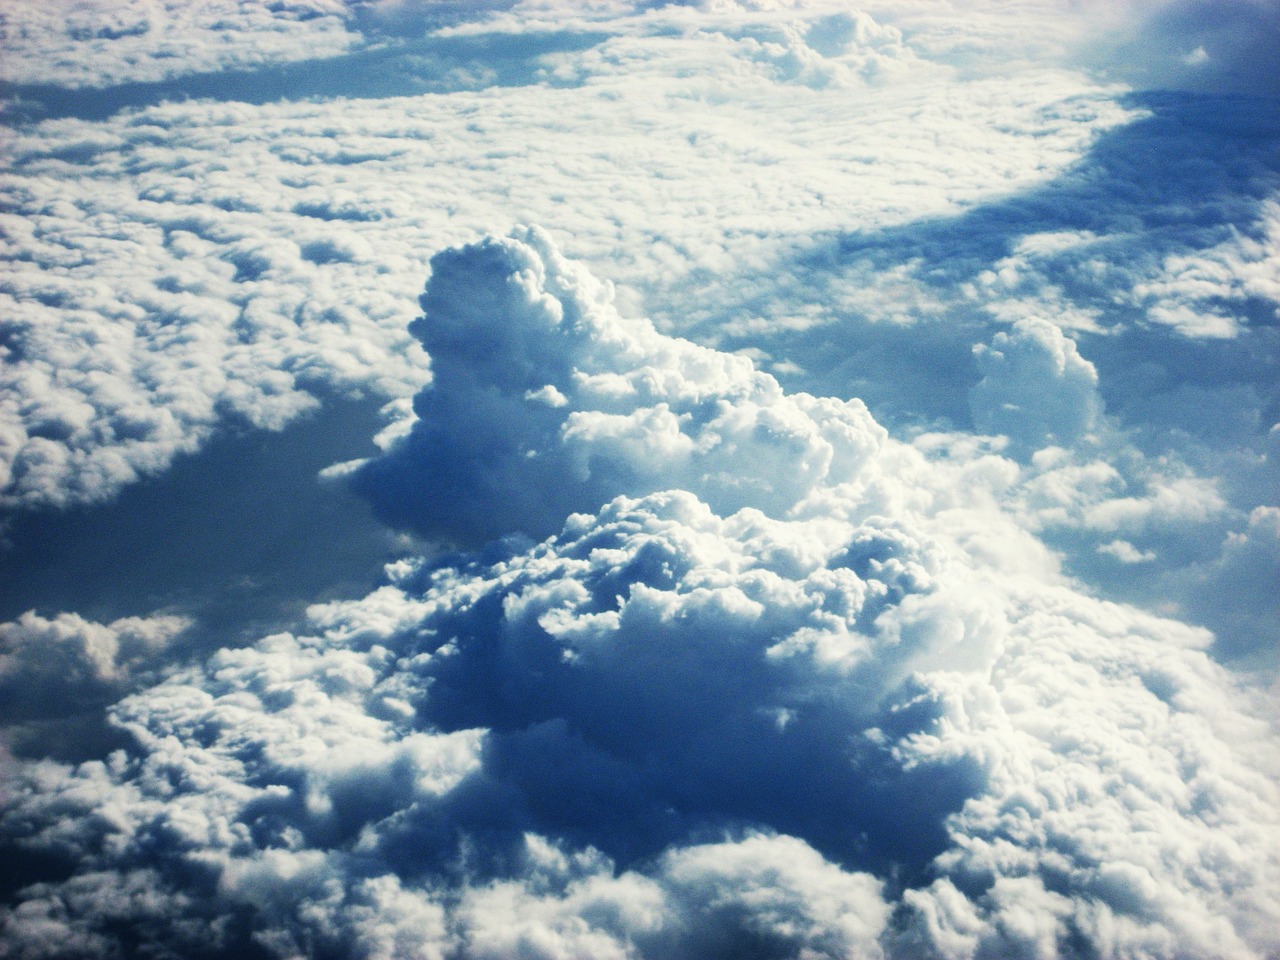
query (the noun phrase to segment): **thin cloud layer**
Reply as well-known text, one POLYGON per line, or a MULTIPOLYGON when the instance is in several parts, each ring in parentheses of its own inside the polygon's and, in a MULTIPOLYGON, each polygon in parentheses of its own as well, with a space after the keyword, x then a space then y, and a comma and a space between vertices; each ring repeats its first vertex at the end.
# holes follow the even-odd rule
MULTIPOLYGON (((932 462, 882 432, 858 404, 788 394, 748 363, 619 319, 590 277, 561 258, 539 231, 439 254, 418 329, 439 356, 436 380, 416 405, 422 423, 391 447, 373 484, 430 505, 449 470, 477 471, 481 460, 424 464, 430 432, 500 423, 490 482, 469 476, 449 496, 466 525, 487 505, 493 529, 525 526, 521 490, 556 481, 582 509, 548 541, 498 540, 481 553, 398 564, 390 584, 364 599, 312 608, 310 633, 274 635, 247 649, 225 651, 119 703, 112 715, 135 744, 104 762, 27 767, 3 813, 12 853, 43 860, 51 877, 20 891, 4 922, 16 957, 111 952, 123 928, 134 944, 192 955, 527 956, 900 956, 1056 955, 1074 949, 1154 958, 1215 953, 1262 958, 1277 949, 1280 848, 1273 730, 1261 703, 1204 654, 1208 633, 1082 594, 990 495, 1014 465, 995 458, 932 462), (616 496, 654 486, 641 467, 666 454, 694 489, 616 496), (770 482, 723 490, 725 469, 770 482)), ((1045 330, 1027 324, 1018 336, 1054 347, 1045 330)))

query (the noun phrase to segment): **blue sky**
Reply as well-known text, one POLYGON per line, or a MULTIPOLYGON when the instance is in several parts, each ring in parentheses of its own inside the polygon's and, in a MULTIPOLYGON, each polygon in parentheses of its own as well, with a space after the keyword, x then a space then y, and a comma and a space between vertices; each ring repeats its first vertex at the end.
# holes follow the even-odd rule
POLYGON ((1275 2, 721 2, 703 4, 310 0, 272 4, 11 3, 1 20, 0 340, 0 940, 11 957, 676 958, 1272 957, 1280 948, 1280 758, 1275 705, 1280 654, 1280 123, 1275 2))

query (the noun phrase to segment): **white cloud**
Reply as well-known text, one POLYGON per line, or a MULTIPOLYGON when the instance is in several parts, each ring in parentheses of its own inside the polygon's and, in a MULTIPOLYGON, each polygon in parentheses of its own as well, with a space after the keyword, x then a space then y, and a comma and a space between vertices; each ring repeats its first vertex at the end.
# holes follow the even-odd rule
POLYGON ((1042 181, 1078 158, 1094 135, 1126 117, 1105 90, 1068 74, 1033 72, 1018 80, 965 82, 962 96, 936 99, 939 66, 922 61, 893 31, 857 17, 824 56, 807 46, 809 60, 846 78, 839 90, 789 76, 770 51, 808 43, 771 15, 741 19, 675 10, 624 21, 611 35, 579 53, 529 53, 533 85, 378 100, 264 104, 189 102, 162 105, 96 122, 53 120, 17 128, 6 139, 5 370, 0 433, 6 503, 67 504, 101 499, 199 446, 230 417, 275 428, 315 405, 314 393, 366 391, 392 399, 407 396, 427 381, 426 359, 405 332, 429 251, 525 220, 555 224, 579 255, 621 283, 620 298, 633 309, 645 299, 659 324, 690 326, 724 302, 723 284, 764 290, 780 259, 811 247, 815 233, 952 211, 998 191, 1042 181), (869 56, 893 59, 902 68, 880 83, 856 77, 869 56), (580 71, 579 86, 555 80, 563 70, 580 71))
MULTIPOLYGON (((742 490, 718 510, 683 489, 589 504, 544 543, 508 538, 475 555, 397 564, 391 584, 363 599, 312 608, 309 633, 279 634, 215 656, 123 701, 112 713, 136 744, 100 763, 26 765, 0 822, 17 853, 67 859, 71 878, 25 889, 5 917, 10 937, 33 957, 109 942, 120 925, 160 949, 191 953, 197 933, 211 950, 235 954, 249 937, 270 953, 475 955, 673 957, 753 949, 767 957, 1045 955, 1077 949, 1145 957, 1214 952, 1261 959, 1277 950, 1280 831, 1273 705, 1205 655, 1209 632, 1087 596, 1058 573, 1052 555, 996 504, 1023 469, 981 446, 929 457, 884 435, 857 406, 787 393, 745 362, 618 319, 597 285, 532 231, 515 240, 485 242, 437 257, 420 334, 437 346, 437 378, 416 405, 428 426, 450 399, 473 417, 481 397, 502 405, 503 449, 550 452, 548 478, 570 488, 585 482, 568 450, 583 442, 597 497, 652 485, 627 431, 668 431, 669 453, 712 500, 723 494, 715 474, 710 429, 739 443, 755 474, 790 483, 742 490), (585 412, 621 418, 614 428, 574 440, 569 418, 585 412), (832 449, 824 473, 804 470, 819 437, 832 449), (533 381, 546 375, 567 403, 549 407, 533 381)), ((508 517, 512 485, 467 487, 474 502, 508 517)), ((383 463, 404 468, 395 443, 383 463)), ((410 482, 401 495, 432 494, 410 482)))
POLYGON ((623 323, 609 300, 612 291, 563 258, 542 231, 532 228, 504 241, 491 241, 438 255, 432 262, 432 279, 421 300, 427 315, 413 327, 433 359, 433 384, 414 400, 420 422, 386 453, 355 473, 355 483, 390 520, 471 543, 517 530, 546 535, 569 511, 590 510, 619 493, 638 494, 669 487, 693 490, 723 513, 749 505, 779 517, 797 506, 816 486, 850 480, 885 438, 861 404, 784 395, 774 378, 754 371, 750 361, 661 335, 648 322, 623 323), (415 491, 435 491, 425 499, 415 491))
POLYGON ((87 699, 101 702, 108 697, 113 699, 131 687, 136 671, 156 667, 171 640, 189 626, 189 621, 177 616, 125 617, 107 624, 91 622, 73 613, 63 613, 49 619, 29 610, 13 622, 0 623, 0 689, 4 695, 0 715, 7 721, 77 708, 87 699))
MULTIPOLYGON (((362 483, 388 516, 467 543, 524 529, 475 553, 400 562, 368 598, 312 608, 307 625, 177 671, 169 647, 183 625, 162 615, 98 625, 70 614, 0 625, 0 682, 23 695, 45 689, 60 709, 135 692, 111 711, 130 748, 80 765, 7 759, 0 837, 16 878, 54 878, 16 892, 2 921, 17 956, 108 953, 119 934, 168 953, 370 956, 981 956, 1275 954, 1280 859, 1274 705, 1205 652, 1255 655, 1274 640, 1277 531, 1269 425, 1275 237, 1268 127, 1237 101, 1145 98, 1146 116, 1060 63, 1095 26, 1053 2, 952 9, 881 2, 869 17, 822 3, 666 5, 524 3, 414 43, 511 43, 511 72, 468 63, 452 81, 402 66, 405 97, 266 104, 191 102, 16 126, 6 139, 0 458, 6 506, 93 501, 195 449, 230 419, 278 428, 334 391, 387 399, 382 457, 330 471, 362 483), (521 222, 547 222, 601 283, 534 229, 437 255, 419 321, 413 300, 434 250, 521 222), (1131 594, 1220 634, 1091 597, 1059 564, 1110 596, 1131 594), (864 391, 918 429, 902 444, 853 399, 864 391)), ((470 11, 382 4, 228 8, 221 53, 207 43, 206 6, 150 7, 167 29, 128 30, 135 7, 74 13, 99 25, 66 36, 61 7, 18 6, 21 69, 64 85, 101 85, 330 55, 377 35, 410 37, 470 11)), ((1163 49, 1167 72, 1198 47, 1197 84, 1244 79, 1252 47, 1228 59, 1197 22, 1179 21, 1163 49)), ((1149 8, 1090 9, 1122 35, 1149 8)), ((1264 20, 1232 4, 1227 33, 1264 20)))
POLYGON ((1182 59, 1185 64, 1189 66, 1198 66, 1205 63, 1210 59, 1209 55, 1203 46, 1199 46, 1187 53, 1182 59))
POLYGON ((1140 551, 1132 543, 1120 539, 1116 539, 1106 544, 1100 545, 1097 549, 1099 553, 1106 554, 1114 557, 1122 563, 1129 564, 1147 562, 1155 559, 1156 555, 1153 551, 1140 551))
POLYGON ((1055 444, 1073 447, 1094 428, 1101 413, 1096 367, 1079 355, 1074 341, 1064 335, 1056 325, 1039 317, 1018 320, 1011 331, 996 333, 991 345, 975 346, 978 367, 983 376, 969 394, 975 425, 982 432, 1006 435, 1023 449, 1034 450, 1055 444))
POLYGON ((1280 317, 1280 233, 1280 202, 1273 198, 1262 205, 1256 221, 1248 225, 1248 233, 1233 228, 1229 239, 1196 253, 1172 255, 1166 258, 1159 274, 1133 288, 1133 299, 1145 308, 1152 321, 1170 326, 1189 337, 1237 337, 1247 322, 1246 317, 1223 306, 1241 304, 1253 300, 1265 303, 1273 317, 1280 317))
POLYGON ((169 80, 182 74, 253 68, 268 64, 340 55, 362 39, 348 28, 349 6, 341 0, 294 0, 273 4, 247 4, 226 0, 144 0, 107 4, 67 0, 19 0, 0 12, 2 80, 20 84, 53 84, 74 88, 169 80))

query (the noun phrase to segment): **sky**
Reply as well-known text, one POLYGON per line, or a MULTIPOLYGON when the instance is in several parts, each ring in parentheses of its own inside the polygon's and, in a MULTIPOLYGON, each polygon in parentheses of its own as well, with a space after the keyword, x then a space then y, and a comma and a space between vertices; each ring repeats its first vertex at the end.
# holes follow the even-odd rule
POLYGON ((1280 76, 1276 0, 704 0, 283 0, 12 0, 0 21, 0 957, 389 960, 594 959, 1274 960, 1280 953, 1280 76))

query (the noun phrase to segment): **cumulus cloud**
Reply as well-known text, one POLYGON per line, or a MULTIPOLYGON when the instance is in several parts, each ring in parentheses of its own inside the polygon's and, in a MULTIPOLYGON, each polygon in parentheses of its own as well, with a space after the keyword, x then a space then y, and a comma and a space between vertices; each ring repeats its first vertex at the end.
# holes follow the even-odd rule
POLYGON ((1053 445, 1074 446, 1094 428, 1101 411, 1096 368, 1080 356, 1073 341, 1055 325, 1038 317, 1017 321, 1011 331, 997 333, 990 346, 977 345, 975 352, 982 378, 971 391, 970 402, 975 424, 980 431, 1005 435, 1026 451, 1053 445))
POLYGON ((170 640, 189 624, 176 616, 128 617, 105 624, 90 622, 75 614, 64 613, 49 619, 30 611, 13 621, 0 625, 0 688, 3 692, 3 718, 9 720, 75 703, 85 694, 96 697, 121 693, 139 667, 155 662, 170 640))
MULTIPOLYGON (((883 444, 885 435, 861 404, 787 393, 749 361, 658 334, 649 324, 621 321, 608 290, 562 257, 539 230, 525 230, 506 240, 492 240, 437 255, 414 330, 433 360, 434 381, 417 396, 412 413, 401 407, 384 437, 385 456, 339 467, 386 521, 447 542, 472 544, 513 532, 546 537, 567 512, 592 509, 619 493, 637 495, 671 486, 692 491, 722 514, 750 505, 775 517, 798 515, 821 487, 848 482, 883 444)), ((1003 501, 1022 523, 1065 554, 1072 572, 1099 584, 1106 595, 1136 600, 1182 616, 1199 607, 1200 572, 1244 533, 1253 504, 1232 505, 1221 480, 1171 458, 1146 457, 1103 411, 1097 370, 1055 324, 1030 317, 974 347, 980 376, 968 391, 975 428, 997 437, 986 451, 955 434, 924 434, 915 444, 927 457, 971 464, 969 483, 1003 501)), ((1239 590, 1228 603, 1264 619, 1270 607, 1239 590)), ((1224 638, 1221 650, 1271 644, 1224 638)))
MULTIPOLYGON (((975 79, 964 97, 921 111, 943 68, 921 59, 893 29, 859 18, 724 14, 674 8, 597 29, 586 46, 544 50, 537 38, 507 42, 531 64, 525 86, 483 85, 416 96, 408 78, 402 96, 351 102, 247 103, 174 102, 93 122, 65 119, 22 125, 5 138, 3 398, 0 402, 0 483, 6 505, 72 504, 98 500, 198 448, 231 420, 277 428, 316 404, 319 393, 365 392, 391 400, 410 396, 427 381, 427 360, 405 331, 429 252, 521 220, 558 223, 579 255, 619 283, 620 302, 648 308, 660 324, 693 323, 723 301, 719 285, 744 274, 757 286, 786 252, 811 247, 815 233, 948 211, 1016 185, 1038 182, 1077 159, 1097 132, 1124 120, 1109 91, 1070 74, 1037 72, 1016 84, 975 79), (883 64, 884 80, 863 77, 872 59, 883 64)), ((462 35, 423 41, 430 45, 465 42, 462 35)))
POLYGON ((693 491, 724 513, 750 504, 778 517, 795 507, 818 485, 852 477, 885 437, 859 401, 839 402, 783 393, 775 379, 754 369, 750 361, 662 335, 647 323, 624 324, 610 302, 610 290, 564 259, 543 232, 531 228, 503 241, 490 240, 433 257, 431 281, 421 299, 425 315, 412 328, 433 360, 433 383, 414 400, 418 422, 382 457, 356 468, 354 482, 387 519, 468 543, 512 532, 546 535, 571 511, 592 509, 619 493, 638 494, 672 486, 693 491))
MULTIPOLYGON (((181 625, 159 616, 107 624, 32 613, 0 628, 14 731, 132 693, 110 711, 121 752, 8 762, 0 828, 5 947, 21 958, 144 950, 188 956, 835 956, 1275 955, 1280 859, 1273 704, 1208 657, 1263 663, 1275 647, 1275 214, 1276 126, 1267 100, 1123 93, 1060 67, 1090 23, 1053 2, 948 9, 883 1, 867 16, 830 4, 483 4, 478 25, 455 3, 237 7, 218 30, 246 41, 215 54, 199 21, 213 5, 165 9, 167 32, 125 30, 132 6, 76 37, 29 5, 5 14, 33 27, 4 41, 50 52, 50 84, 138 83, 170 76, 172 45, 190 42, 185 71, 276 63, 388 38, 405 86, 354 102, 237 103, 234 88, 158 85, 151 100, 201 90, 226 102, 175 102, 101 118, 19 123, 6 139, 0 449, 6 507, 99 501, 238 420, 279 428, 335 391, 389 400, 381 456, 339 468, 391 519, 465 551, 394 564, 389 585, 361 600, 312 608, 307 624, 178 670, 167 652, 181 625), (514 221, 554 223, 577 267, 538 229, 472 243, 514 221), (474 50, 463 75, 437 76, 448 50, 474 50)), ((1205 21, 1167 43, 1168 65, 1212 90, 1225 54, 1205 21)), ((1226 23, 1242 37, 1260 20, 1232 4, 1226 23)), ((1107 14, 1126 29, 1147 7, 1107 14)), ((127 89, 94 100, 108 113, 127 89)))
MULTIPOLYGON (((1205 654, 1207 631, 1088 596, 1059 573, 1053 555, 996 503, 1021 468, 987 451, 938 458, 887 437, 858 404, 787 393, 741 358, 695 346, 618 317, 600 286, 532 229, 437 256, 417 331, 439 356, 435 382, 417 398, 418 424, 388 446, 379 477, 433 525, 475 528, 487 504, 490 530, 528 525, 521 463, 547 458, 542 510, 575 509, 549 539, 497 539, 478 552, 396 563, 388 585, 362 599, 312 607, 307 628, 220 653, 120 702, 111 715, 133 744, 102 762, 27 765, 15 780, 0 821, 11 854, 45 863, 45 879, 19 890, 4 915, 7 939, 24 958, 113 949, 121 930, 140 947, 191 955, 496 956, 773 957, 1061 955, 1069 950, 1157 957, 1218 952, 1261 959, 1277 949, 1280 843, 1273 710, 1205 654), (479 472, 482 460, 439 462, 422 443, 448 401, 459 431, 500 423, 481 437, 499 484, 473 479, 462 522, 439 517, 429 505, 452 471, 479 472), (644 470, 647 449, 693 490, 663 489, 644 470), (725 491, 721 467, 770 481, 725 491)), ((1064 343, 1033 323, 1015 332, 1037 356, 1064 343)))
POLYGON ((28 755, 73 755, 82 750, 100 747, 104 739, 101 727, 101 710, 127 693, 154 679, 167 658, 173 641, 191 625, 182 617, 159 614, 148 617, 124 617, 107 624, 90 621, 74 613, 61 613, 49 619, 29 610, 14 621, 0 623, 0 751, 28 755))

